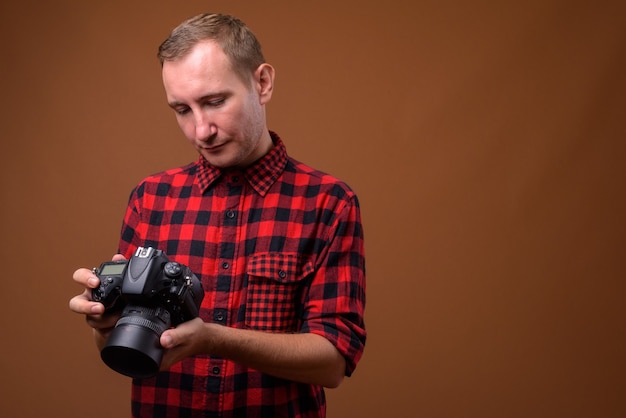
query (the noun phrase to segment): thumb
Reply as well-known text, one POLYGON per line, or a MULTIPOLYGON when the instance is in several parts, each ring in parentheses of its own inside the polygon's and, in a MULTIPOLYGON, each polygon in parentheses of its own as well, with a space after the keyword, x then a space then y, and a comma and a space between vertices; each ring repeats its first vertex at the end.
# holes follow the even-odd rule
POLYGON ((199 317, 194 319, 180 324, 175 328, 170 328, 163 333, 160 338, 160 343, 162 347, 167 349, 179 346, 187 346, 194 343, 194 336, 198 335, 199 331, 204 323, 199 317))
POLYGON ((176 346, 175 329, 169 329, 171 330, 167 330, 161 335, 160 339, 160 343, 163 348, 168 349, 176 346))

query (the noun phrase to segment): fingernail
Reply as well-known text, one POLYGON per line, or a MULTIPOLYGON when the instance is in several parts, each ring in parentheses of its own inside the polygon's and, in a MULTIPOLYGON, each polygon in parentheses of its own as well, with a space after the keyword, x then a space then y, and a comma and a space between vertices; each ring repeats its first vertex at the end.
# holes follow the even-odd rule
POLYGON ((97 287, 99 284, 99 280, 97 278, 91 277, 93 278, 88 279, 88 284, 93 287, 97 287))

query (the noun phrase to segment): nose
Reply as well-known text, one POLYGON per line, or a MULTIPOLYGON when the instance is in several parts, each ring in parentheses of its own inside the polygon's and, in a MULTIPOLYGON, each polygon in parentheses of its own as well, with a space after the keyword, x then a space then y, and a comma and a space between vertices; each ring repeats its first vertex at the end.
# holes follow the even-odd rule
POLYGON ((206 142, 215 135, 216 131, 215 126, 207 115, 202 112, 198 112, 198 113, 194 115, 194 124, 195 134, 196 140, 206 142))

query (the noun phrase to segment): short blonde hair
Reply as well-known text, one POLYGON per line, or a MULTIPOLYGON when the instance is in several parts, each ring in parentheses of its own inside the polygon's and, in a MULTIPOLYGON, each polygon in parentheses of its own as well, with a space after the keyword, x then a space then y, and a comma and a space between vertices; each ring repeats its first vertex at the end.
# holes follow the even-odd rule
POLYGON ((209 40, 216 41, 231 62, 233 69, 243 81, 248 82, 252 73, 265 61, 260 44, 253 32, 240 20, 236 17, 222 14, 215 14, 205 13, 187 19, 174 29, 169 36, 159 47, 157 56, 162 66, 165 61, 174 61, 186 55, 199 42, 209 40))

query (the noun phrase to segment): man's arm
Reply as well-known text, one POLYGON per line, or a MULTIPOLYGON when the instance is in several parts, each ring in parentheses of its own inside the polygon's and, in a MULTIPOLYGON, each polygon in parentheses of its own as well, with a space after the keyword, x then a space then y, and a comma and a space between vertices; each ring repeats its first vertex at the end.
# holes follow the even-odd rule
MULTIPOLYGON (((310 333, 296 334, 276 334, 259 331, 230 328, 216 324, 206 323, 197 318, 164 332, 161 337, 161 344, 166 348, 161 365, 163 370, 186 357, 198 354, 211 354, 226 358, 268 374, 286 379, 333 388, 338 386, 344 378, 346 364, 344 358, 334 346, 322 336, 310 333)), ((86 315, 87 323, 94 329, 94 338, 98 349, 102 349, 110 332, 119 318, 119 313, 115 315, 105 315, 103 304, 91 301, 91 289, 100 285, 97 278, 89 269, 79 269, 73 275, 74 280, 85 287, 84 292, 72 298, 69 304, 72 311, 86 315)), ((124 259, 118 255, 113 259, 124 259)))
POLYGON ((319 335, 310 333, 294 334, 283 334, 233 328, 211 323, 205 323, 198 318, 180 325, 176 328, 164 332, 161 338, 161 343, 166 349, 161 366, 163 370, 186 357, 198 354, 211 354, 234 361, 275 377, 333 388, 338 386, 343 381, 346 365, 345 359, 327 339, 319 335))

